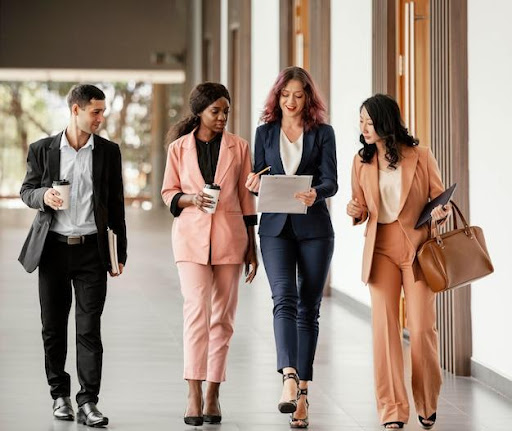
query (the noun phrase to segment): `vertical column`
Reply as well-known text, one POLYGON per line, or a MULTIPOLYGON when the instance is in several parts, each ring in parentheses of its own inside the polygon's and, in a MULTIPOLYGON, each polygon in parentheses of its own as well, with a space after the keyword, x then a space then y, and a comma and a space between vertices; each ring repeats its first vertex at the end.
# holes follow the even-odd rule
MULTIPOLYGON (((469 213, 468 127, 467 72, 467 4, 465 0, 454 2, 446 2, 442 0, 431 0, 431 94, 431 122, 432 150, 437 158, 445 185, 458 182, 457 201, 466 217, 469 213)), ((472 349, 471 310, 471 291, 470 286, 438 295, 437 302, 441 360, 443 368, 457 375, 470 375, 470 361, 472 349)))
POLYGON ((150 157, 152 169, 151 172, 151 200, 153 207, 157 207, 163 205, 160 192, 162 184, 166 157, 165 156, 165 138, 169 124, 167 112, 167 92, 168 88, 166 84, 161 84, 153 83, 152 102, 151 131, 151 140, 150 157))
MULTIPOLYGON (((202 0, 190 0, 187 4, 188 8, 187 15, 188 19, 186 28, 188 32, 186 44, 186 51, 185 84, 183 88, 183 95, 185 100, 188 101, 188 96, 193 87, 203 81, 203 70, 202 61, 203 51, 202 47, 203 39, 203 34, 202 17, 203 13, 202 6, 202 0)), ((184 111, 188 111, 187 102, 184 105, 184 111)))
POLYGON ((372 0, 372 7, 372 89, 373 93, 382 93, 389 94, 396 97, 396 65, 397 61, 396 57, 397 53, 396 44, 396 0, 372 0))
POLYGON ((203 30, 202 21, 202 12, 203 0, 192 0, 192 50, 191 54, 192 60, 192 86, 195 86, 203 80, 202 73, 202 28, 203 30))
POLYGON ((228 0, 221 0, 220 10, 220 78, 220 82, 226 86, 228 85, 229 68, 228 63, 229 51, 228 47, 229 33, 229 25, 228 4, 228 0))
POLYGON ((330 42, 331 38, 331 17, 330 0, 309 0, 309 45, 312 49, 309 49, 309 69, 316 82, 327 105, 328 110, 330 113, 330 92, 331 50, 330 42))

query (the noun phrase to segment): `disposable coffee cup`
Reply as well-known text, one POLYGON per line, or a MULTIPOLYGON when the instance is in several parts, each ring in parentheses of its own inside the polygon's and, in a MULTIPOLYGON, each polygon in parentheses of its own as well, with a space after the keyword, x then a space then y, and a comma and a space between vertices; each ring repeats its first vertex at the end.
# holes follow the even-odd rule
POLYGON ((221 188, 219 185, 215 184, 205 184, 204 188, 203 189, 203 193, 210 195, 213 201, 212 203, 213 207, 209 208, 205 208, 206 212, 211 214, 215 213, 221 188))
POLYGON ((52 186, 55 190, 59 192, 59 196, 58 197, 63 201, 61 206, 57 209, 61 210, 65 210, 69 208, 70 188, 70 183, 69 181, 64 179, 65 180, 59 180, 53 181, 52 186))

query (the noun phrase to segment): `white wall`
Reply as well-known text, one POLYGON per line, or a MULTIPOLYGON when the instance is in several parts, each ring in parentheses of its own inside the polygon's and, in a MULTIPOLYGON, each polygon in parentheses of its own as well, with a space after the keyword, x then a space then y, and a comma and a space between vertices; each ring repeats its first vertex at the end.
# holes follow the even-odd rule
POLYGON ((263 108, 264 102, 279 72, 279 2, 274 0, 252 0, 251 23, 252 27, 251 44, 252 51, 251 64, 251 115, 252 119, 251 135, 253 140, 256 127, 263 108))
POLYGON ((512 256, 510 245, 512 241, 512 230, 507 227, 511 214, 512 180, 512 142, 510 131, 512 108, 512 28, 509 18, 512 14, 512 3, 508 0, 494 0, 492 4, 478 0, 468 0, 469 136, 470 208, 471 223, 483 227, 491 257, 495 267, 495 274, 473 284, 472 293, 473 360, 512 380, 512 345, 510 341, 512 326, 512 256))
POLYGON ((339 183, 339 190, 336 196, 331 199, 331 211, 336 237, 331 276, 332 287, 366 304, 370 304, 368 288, 361 282, 361 261, 363 245, 363 226, 353 227, 351 220, 346 214, 346 205, 351 196, 350 176, 353 157, 360 147, 359 140, 359 108, 362 102, 371 95, 372 88, 371 61, 372 16, 371 0, 358 1, 348 0, 331 0, 331 107, 330 118, 336 134, 339 183))

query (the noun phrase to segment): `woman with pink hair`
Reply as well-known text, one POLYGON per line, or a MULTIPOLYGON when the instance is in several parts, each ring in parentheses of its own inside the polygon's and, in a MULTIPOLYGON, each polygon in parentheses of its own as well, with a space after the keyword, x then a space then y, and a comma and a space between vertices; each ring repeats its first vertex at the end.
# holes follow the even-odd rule
MULTIPOLYGON (((291 413, 290 424, 291 428, 308 428, 308 383, 313 378, 313 365, 319 330, 318 318, 323 289, 330 265, 334 246, 334 234, 325 199, 337 193, 336 149, 334 131, 326 122, 326 108, 309 73, 300 67, 289 67, 280 72, 268 96, 261 119, 264 124, 257 128, 255 142, 254 171, 258 172, 271 165, 271 174, 290 175, 309 175, 313 176, 311 189, 296 194, 295 198, 307 205, 307 214, 262 213, 259 231, 262 255, 274 302, 274 330, 277 354, 277 371, 283 374, 283 389, 278 408, 282 413, 291 413)), ((260 182, 259 175, 250 173, 245 186, 254 193, 259 192, 260 182)))

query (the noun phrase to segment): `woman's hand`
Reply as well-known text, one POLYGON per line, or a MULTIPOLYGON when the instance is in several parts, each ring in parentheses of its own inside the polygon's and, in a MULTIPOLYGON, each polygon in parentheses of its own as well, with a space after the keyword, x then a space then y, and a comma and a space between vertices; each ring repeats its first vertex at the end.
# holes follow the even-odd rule
POLYGON ((255 246, 250 246, 247 251, 245 258, 245 273, 246 277, 245 282, 250 284, 256 276, 258 266, 258 262, 256 250, 255 246))
POLYGON ((259 192, 260 184, 260 176, 255 174, 254 172, 250 172, 248 176, 245 185, 248 190, 254 193, 258 193, 259 192))
POLYGON ((452 207, 449 203, 443 206, 441 204, 434 208, 431 212, 432 221, 436 223, 438 227, 441 227, 445 225, 448 220, 450 215, 452 211, 452 207))
POLYGON ((201 191, 195 194, 184 195, 179 199, 178 204, 179 207, 184 208, 189 206, 193 206, 197 207, 200 211, 207 213, 206 208, 213 208, 213 201, 214 203, 213 197, 201 191))
POLYGON ((347 214, 351 217, 357 219, 362 219, 363 215, 363 207, 361 203, 360 204, 357 198, 350 200, 348 204, 347 205, 347 214))
POLYGON ((299 200, 305 205, 310 208, 314 203, 316 199, 317 195, 316 189, 312 188, 309 191, 305 192, 301 192, 295 193, 294 197, 299 200))

